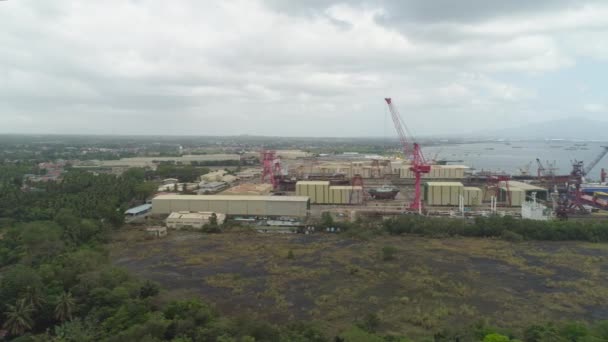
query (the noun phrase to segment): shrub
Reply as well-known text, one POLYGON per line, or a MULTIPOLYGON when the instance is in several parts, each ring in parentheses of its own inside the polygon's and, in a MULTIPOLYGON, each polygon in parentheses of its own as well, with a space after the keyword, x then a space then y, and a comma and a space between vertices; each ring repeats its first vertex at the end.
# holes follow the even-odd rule
POLYGON ((389 261, 394 259, 396 254, 397 250, 395 247, 391 246, 384 246, 382 249, 382 260, 385 261, 389 261))

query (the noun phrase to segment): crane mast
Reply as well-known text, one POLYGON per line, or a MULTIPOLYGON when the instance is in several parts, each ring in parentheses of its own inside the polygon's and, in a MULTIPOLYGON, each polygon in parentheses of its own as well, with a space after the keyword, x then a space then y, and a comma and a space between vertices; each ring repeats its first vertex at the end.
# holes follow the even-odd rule
POLYGON ((411 165, 409 169, 414 173, 415 179, 415 193, 414 200, 410 205, 410 209, 420 211, 422 210, 422 195, 421 190, 422 174, 430 172, 431 167, 427 163, 423 155, 419 144, 413 141, 411 148, 406 134, 407 128, 404 124, 401 116, 393 104, 391 98, 384 98, 387 104, 402 147, 405 158, 410 160, 411 165))

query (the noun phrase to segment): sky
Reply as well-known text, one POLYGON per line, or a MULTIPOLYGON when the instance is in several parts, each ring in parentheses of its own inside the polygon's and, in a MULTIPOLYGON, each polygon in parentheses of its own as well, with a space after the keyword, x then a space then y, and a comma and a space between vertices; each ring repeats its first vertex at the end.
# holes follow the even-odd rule
POLYGON ((475 0, 320 0, 298 1, 269 0, 223 1, 185 0, 115 0, 93 1, 63 0, 0 0, 0 133, 228 135, 315 136, 395 136, 384 97, 391 97, 411 132, 417 135, 444 135, 497 129, 566 118, 608 120, 608 0, 521 0, 499 1, 475 0))

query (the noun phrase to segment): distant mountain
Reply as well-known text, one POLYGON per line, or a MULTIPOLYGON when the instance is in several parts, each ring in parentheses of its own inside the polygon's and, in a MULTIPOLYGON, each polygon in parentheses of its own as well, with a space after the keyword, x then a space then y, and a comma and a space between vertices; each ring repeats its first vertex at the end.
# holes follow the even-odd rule
POLYGON ((608 141, 608 121, 590 120, 591 119, 573 117, 571 118, 530 124, 517 127, 481 132, 476 133, 478 136, 489 137, 519 139, 570 139, 601 140, 608 141))

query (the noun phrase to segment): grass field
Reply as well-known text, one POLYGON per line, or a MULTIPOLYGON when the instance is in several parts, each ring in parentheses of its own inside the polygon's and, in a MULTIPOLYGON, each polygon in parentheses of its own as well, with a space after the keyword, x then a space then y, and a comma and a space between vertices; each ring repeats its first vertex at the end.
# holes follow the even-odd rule
POLYGON ((536 322, 565 319, 585 320, 608 319, 608 244, 565 242, 536 242, 514 243, 490 239, 458 238, 432 239, 428 238, 381 236, 368 241, 352 240, 332 235, 267 235, 251 233, 231 233, 211 235, 196 233, 171 233, 167 238, 159 240, 142 240, 140 231, 123 233, 112 245, 112 254, 115 264, 125 267, 141 276, 161 283, 167 290, 166 296, 177 297, 195 292, 226 314, 245 314, 279 323, 295 320, 315 320, 331 334, 339 331, 370 313, 375 313, 380 319, 380 332, 403 334, 413 337, 425 336, 444 327, 465 326, 485 317, 492 324, 515 329, 536 322))

